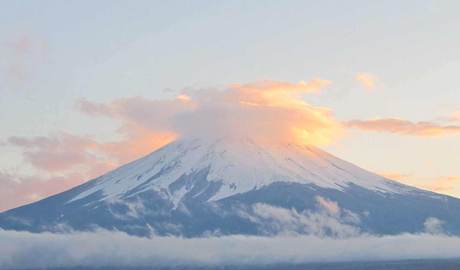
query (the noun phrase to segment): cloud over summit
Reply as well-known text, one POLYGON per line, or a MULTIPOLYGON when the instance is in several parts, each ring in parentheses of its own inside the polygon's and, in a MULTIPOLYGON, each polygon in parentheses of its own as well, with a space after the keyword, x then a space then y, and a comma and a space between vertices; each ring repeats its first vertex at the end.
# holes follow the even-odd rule
POLYGON ((311 105, 304 100, 304 95, 319 93, 332 82, 321 79, 314 79, 306 82, 293 83, 268 80, 244 84, 233 84, 220 89, 193 89, 185 90, 176 96, 169 99, 153 99, 137 96, 116 99, 112 101, 100 103, 84 99, 77 100, 76 109, 91 117, 107 118, 120 124, 117 132, 121 139, 114 141, 99 141, 89 137, 60 132, 47 136, 11 136, 4 143, 20 149, 24 161, 40 175, 40 181, 31 181, 32 176, 4 174, 0 181, 11 188, 17 196, 9 197, 0 210, 4 210, 18 204, 42 198, 84 182, 120 165, 145 155, 179 137, 249 137, 263 143, 292 142, 303 144, 327 144, 341 134, 341 124, 335 119, 329 109, 311 105), (42 187, 35 190, 28 188, 38 186, 42 187))
POLYGON ((341 129, 339 122, 334 119, 332 112, 328 109, 311 105, 304 101, 304 94, 316 93, 331 83, 327 80, 315 79, 307 82, 294 83, 271 81, 263 81, 245 84, 234 84, 222 89, 202 89, 188 90, 171 100, 154 100, 138 97, 119 99, 109 103, 94 103, 87 100, 81 100, 78 105, 79 109, 87 114, 109 117, 122 123, 121 129, 132 136, 137 132, 168 133, 186 137, 250 137, 260 141, 273 142, 295 142, 301 144, 325 144, 330 142, 340 133, 341 129))

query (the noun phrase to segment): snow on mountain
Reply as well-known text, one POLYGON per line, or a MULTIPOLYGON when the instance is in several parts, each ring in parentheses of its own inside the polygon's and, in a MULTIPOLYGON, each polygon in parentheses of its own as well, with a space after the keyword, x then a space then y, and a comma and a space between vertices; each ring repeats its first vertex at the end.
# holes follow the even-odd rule
MULTIPOLYGON (((292 144, 281 144, 266 146, 260 145, 248 138, 242 139, 222 139, 212 140, 196 139, 180 140, 172 143, 144 157, 115 170, 97 179, 97 184, 73 198, 69 202, 79 200, 100 190, 104 196, 100 199, 116 198, 122 196, 129 191, 136 190, 132 195, 151 189, 159 191, 166 189, 183 175, 187 175, 208 168, 207 180, 222 183, 218 192, 211 197, 209 201, 216 201, 240 193, 244 193, 277 182, 291 182, 307 184, 314 184, 320 187, 342 190, 351 183, 370 190, 399 193, 405 191, 402 187, 389 180, 364 170, 352 164, 335 157, 317 148, 292 144)), ((167 196, 177 204, 187 192, 185 188, 172 192, 167 192, 167 196)))

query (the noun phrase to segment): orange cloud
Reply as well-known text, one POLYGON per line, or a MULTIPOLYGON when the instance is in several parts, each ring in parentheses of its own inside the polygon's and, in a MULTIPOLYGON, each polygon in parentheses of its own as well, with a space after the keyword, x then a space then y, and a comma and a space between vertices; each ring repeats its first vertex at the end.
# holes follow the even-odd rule
POLYGON ((441 193, 453 196, 460 196, 460 176, 451 176, 429 177, 425 177, 415 176, 408 174, 404 174, 397 172, 388 172, 386 173, 380 173, 380 175, 386 178, 398 181, 404 184, 415 186, 422 189, 429 190, 434 192, 441 193))
POLYGON ((186 102, 190 102, 191 100, 191 99, 188 95, 184 94, 181 94, 177 96, 176 99, 186 103, 186 102))
POLYGON ((262 91, 274 93, 275 92, 279 92, 306 93, 317 93, 325 87, 331 84, 331 81, 326 80, 317 78, 309 81, 308 82, 302 81, 295 83, 267 80, 245 84, 235 84, 231 85, 231 88, 238 89, 243 89, 243 88, 247 91, 255 91, 257 92, 262 91))
POLYGON ((23 148, 23 156, 25 160, 35 167, 47 171, 64 171, 72 169, 82 163, 91 163, 97 161, 96 157, 86 150, 92 149, 95 142, 87 138, 80 137, 65 133, 61 133, 56 136, 50 137, 41 136, 28 138, 15 136, 8 139, 8 144, 23 148))
POLYGON ((444 193, 452 195, 457 195, 458 197, 459 192, 456 192, 456 188, 460 187, 460 176, 444 176, 438 178, 430 183, 425 185, 424 187, 432 191, 444 193))
POLYGON ((101 153, 110 160, 111 160, 115 167, 133 160, 142 157, 172 141, 176 138, 176 134, 168 132, 160 133, 162 132, 153 132, 145 131, 144 133, 140 132, 130 137, 128 137, 120 141, 112 142, 98 143, 96 149, 101 153))
POLYGON ((384 172, 382 173, 378 173, 382 176, 388 179, 401 181, 402 182, 410 177, 411 176, 407 174, 403 174, 398 172, 384 172))
POLYGON ((66 133, 60 133, 50 136, 42 136, 26 138, 24 137, 10 137, 6 143, 23 149, 23 156, 25 161, 37 169, 50 173, 71 173, 75 171, 86 172, 94 172, 96 168, 104 168, 109 169, 145 155, 167 143, 174 139, 173 135, 166 133, 151 133, 144 131, 131 137, 115 142, 98 142, 89 138, 73 135, 66 133))
POLYGON ((171 138, 176 136, 195 137, 211 136, 228 137, 248 137, 266 142, 285 141, 307 144, 326 144, 334 140, 341 133, 341 125, 333 117, 329 109, 313 106, 304 101, 302 95, 309 93, 315 93, 331 83, 321 79, 315 79, 308 82, 302 82, 294 84, 286 82, 264 81, 246 84, 234 84, 225 89, 217 90, 189 90, 172 100, 151 100, 139 97, 119 99, 106 104, 99 104, 84 100, 79 101, 78 108, 87 114, 109 117, 120 122, 121 126, 120 130, 130 137, 137 137, 141 134, 151 134, 158 133, 169 134, 171 138))
POLYGON ((374 90, 378 81, 378 79, 376 76, 369 73, 359 73, 355 75, 355 80, 361 84, 366 90, 374 90))
POLYGON ((0 190, 0 212, 6 210, 44 198, 63 191, 82 183, 89 176, 85 174, 73 173, 65 176, 43 177, 38 175, 28 176, 21 176, 9 174, 4 172, 0 172, 0 184, 2 188, 0 190))
POLYGON ((460 121, 460 110, 458 111, 457 111, 451 114, 448 118, 449 121, 460 121))
POLYGON ((311 105, 305 102, 302 95, 308 93, 315 93, 331 83, 329 81, 317 79, 311 81, 294 84, 283 82, 265 81, 247 84, 233 84, 228 88, 220 91, 210 90, 189 91, 189 95, 195 103, 194 111, 177 116, 174 121, 177 132, 182 136, 201 136, 250 137, 261 142, 273 143, 278 142, 292 142, 302 144, 324 145, 336 139, 341 134, 341 125, 333 118, 332 113, 329 109, 311 105))
POLYGON ((446 135, 453 134, 460 134, 460 126, 454 125, 441 125, 436 123, 430 122, 414 122, 393 118, 383 118, 385 119, 362 120, 354 120, 343 123, 348 127, 369 131, 386 132, 400 134, 419 136, 425 136, 429 137, 446 135))

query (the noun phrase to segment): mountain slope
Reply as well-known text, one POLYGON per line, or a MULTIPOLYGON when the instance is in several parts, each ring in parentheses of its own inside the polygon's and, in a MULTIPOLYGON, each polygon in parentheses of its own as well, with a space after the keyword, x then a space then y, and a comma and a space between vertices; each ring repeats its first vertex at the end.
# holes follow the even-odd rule
POLYGON ((14 209, 0 214, 0 228, 36 231, 57 230, 68 227, 78 230, 90 230, 98 227, 121 230, 132 234, 143 235, 150 234, 196 236, 206 234, 271 234, 291 232, 343 236, 363 232, 386 234, 423 231, 434 220, 447 232, 460 234, 460 200, 406 186, 371 173, 313 147, 293 145, 282 145, 262 146, 249 139, 222 139, 216 140, 190 139, 174 142, 146 156, 75 188, 35 203, 14 209))

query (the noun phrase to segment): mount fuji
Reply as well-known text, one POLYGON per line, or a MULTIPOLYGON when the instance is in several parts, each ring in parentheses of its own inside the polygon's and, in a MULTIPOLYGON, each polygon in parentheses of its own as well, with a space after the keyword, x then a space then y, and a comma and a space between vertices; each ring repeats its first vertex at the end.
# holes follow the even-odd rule
POLYGON ((177 235, 187 237, 236 234, 255 235, 271 235, 283 233, 315 234, 338 237, 362 233, 383 235, 441 230, 445 233, 460 235, 460 199, 414 188, 374 174, 314 147, 291 144, 277 144, 266 146, 249 139, 195 139, 179 139, 148 155, 74 188, 31 204, 0 213, 0 228, 7 230, 22 230, 35 232, 69 230, 85 231, 99 228, 120 231, 139 236, 158 235, 177 235))

